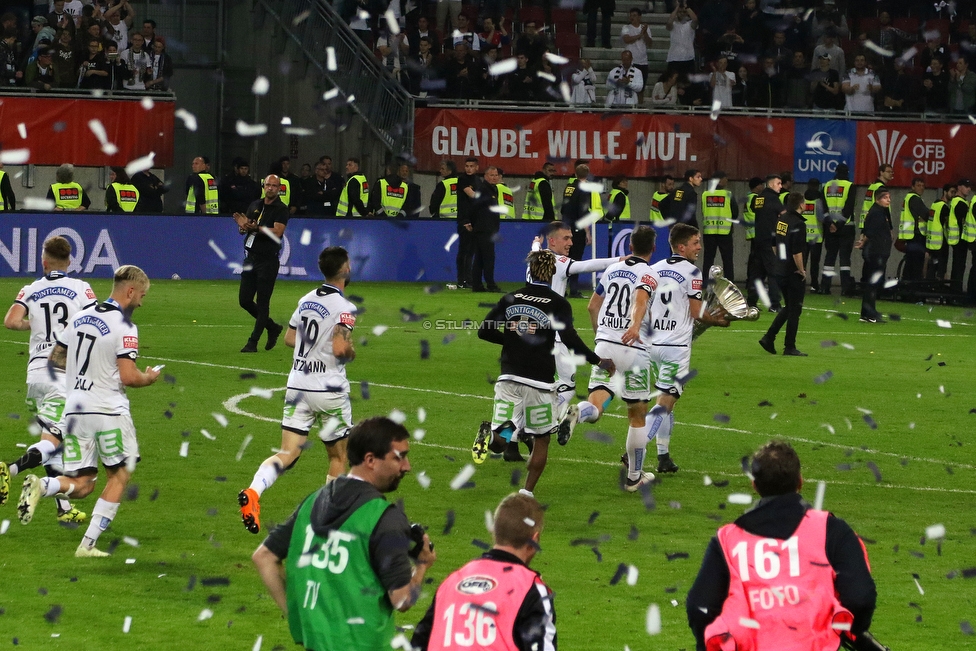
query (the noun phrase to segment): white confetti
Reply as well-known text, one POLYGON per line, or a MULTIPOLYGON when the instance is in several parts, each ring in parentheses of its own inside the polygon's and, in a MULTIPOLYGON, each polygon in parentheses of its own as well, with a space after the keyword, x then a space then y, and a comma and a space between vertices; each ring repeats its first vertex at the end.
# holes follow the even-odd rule
POLYGON ((389 413, 388 418, 397 424, 402 424, 406 421, 407 417, 403 411, 395 409, 389 413))
POLYGON ((253 436, 249 434, 244 439, 236 455, 236 460, 239 461, 242 459, 245 451, 248 446, 253 439, 253 436))
POLYGON ((107 133, 103 124, 99 119, 95 118, 89 121, 88 124, 89 128, 98 140, 100 144, 104 144, 108 142, 108 138, 107 133))
POLYGON ((898 285, 898 281, 899 282, 897 278, 892 278, 894 279, 889 279, 885 281, 884 286, 885 289, 889 289, 898 285))
POLYGON ((213 611, 209 609, 203 609, 200 613, 197 618, 198 621, 203 621, 209 619, 213 616, 213 611))
POLYGON ((972 115, 967 115, 968 119, 970 120, 972 124, 976 125, 976 116, 972 115))
MULTIPOLYGON (((295 16, 292 21, 292 25, 297 26, 306 20, 311 14, 311 10, 305 10, 295 16)), ((258 651, 256 648, 254 651, 258 651)))
POLYGON ((335 98, 339 95, 339 88, 333 88, 323 93, 323 101, 329 101, 335 98))
POLYGON ((10 524, 10 520, 6 520, 0 521, 0 535, 2 535, 6 533, 8 529, 10 524))
POLYGON ((426 415, 427 415, 426 411, 423 407, 419 407, 417 411, 417 417, 419 423, 424 423, 426 419, 426 415))
POLYGON ((290 117, 284 115, 281 119, 280 124, 283 126, 288 126, 292 125, 292 121, 290 117))
POLYGON ((950 322, 945 320, 938 319, 936 322, 937 326, 942 328, 951 329, 952 326, 950 322))
POLYGON ((407 637, 403 633, 399 633, 390 641, 390 645, 394 650, 398 649, 402 651, 412 651, 413 647, 407 637))
POLYGON ((426 432, 424 429, 418 429, 420 428, 414 430, 413 435, 414 440, 421 441, 425 438, 426 432))
POLYGON ((738 620, 740 625, 746 628, 759 629, 760 625, 758 621, 748 618, 742 617, 738 620))
POLYGON ((713 480, 708 475, 704 475, 703 479, 704 481, 704 485, 706 486, 710 486, 713 484, 713 480))
POLYGON ((452 480, 449 487, 453 490, 458 490, 474 475, 475 471, 474 465, 469 463, 464 466, 452 480))
POLYGON ((55 209, 56 205, 54 201, 50 199, 38 197, 25 197, 23 201, 23 207, 28 210, 51 211, 55 209))
POLYGON ((602 183, 584 180, 579 182, 578 187, 580 191, 599 194, 604 190, 602 183))
POLYGON ((485 522, 486 530, 491 534, 494 530, 494 525, 493 514, 491 510, 485 510, 485 522))
POLYGON ((894 51, 882 47, 876 44, 872 40, 868 39, 863 43, 864 47, 873 51, 879 54, 884 57, 894 57, 894 51))
POLYGON ((150 152, 148 155, 141 157, 129 162, 125 167, 125 173, 131 177, 139 172, 151 169, 154 165, 155 152, 150 152))
POLYGON ((652 603, 648 608, 646 615, 646 631, 648 635, 656 635, 661 633, 661 616, 659 606, 652 603))
POLYGON ((129 633, 131 628, 132 620, 132 616, 125 616, 122 631, 124 633, 129 633))
POLYGON ((748 505, 752 503, 753 499, 751 495, 744 493, 733 493, 728 495, 727 499, 729 503, 734 504, 744 505, 748 505))
POLYGON ((332 71, 337 71, 337 64, 335 51, 334 47, 330 46, 326 48, 327 66, 327 70, 332 71))
POLYGON ((915 424, 914 422, 910 422, 908 426, 909 430, 914 430, 915 428, 915 424))
POLYGON ((180 119, 184 124, 185 128, 192 132, 196 132, 198 127, 197 120, 194 114, 185 109, 181 108, 174 111, 174 116, 180 119))
POLYGON ((920 584, 918 580, 913 578, 913 580, 917 588, 921 595, 925 594, 924 590, 920 584))
POLYGON ((20 149, 13 149, 0 151, 0 163, 7 165, 15 165, 24 164, 28 162, 30 155, 30 150, 25 148, 20 149))
POLYGON ((329 438, 342 423, 338 418, 332 417, 323 425, 318 437, 324 442, 329 438))
POLYGON ((228 421, 226 417, 222 414, 217 412, 213 412, 212 416, 221 426, 226 428, 228 425, 228 421))
POLYGON ((208 241, 208 244, 211 248, 218 256, 222 260, 226 260, 226 256, 224 253, 216 243, 213 239, 208 241))
POLYGON ((576 229, 581 230, 588 228, 602 218, 602 215, 600 211, 590 211, 575 223, 576 229))
POLYGON ((569 58, 564 57, 550 52, 546 52, 544 56, 550 62, 555 65, 564 65, 569 63, 569 58))
POLYGON ((865 408, 857 407, 856 408, 857 410, 863 414, 868 415, 874 414, 873 413, 873 411, 865 408))
POLYGON ((124 536, 122 541, 126 544, 135 547, 139 547, 139 543, 137 539, 128 536, 124 536))
POLYGON ((415 476, 418 482, 423 489, 429 488, 431 481, 430 477, 426 473, 426 471, 422 471, 415 476))
POLYGON ((571 92, 568 82, 562 81, 559 86, 560 93, 565 103, 571 105, 573 104, 571 92))
POLYGON ((907 64, 909 62, 918 54, 918 49, 913 46, 904 51, 899 58, 902 62, 907 64))
POLYGON ((308 229, 304 229, 301 236, 300 241, 301 245, 307 246, 311 241, 312 232, 308 229))
POLYGON ((261 649, 263 641, 263 637, 262 635, 258 635, 256 640, 252 648, 252 651, 261 651, 261 649))
POLYGON ((444 247, 444 251, 449 251, 452 245, 459 239, 459 234, 455 233, 450 236, 450 237, 444 247))
POLYGON ((489 68, 489 74, 494 77, 504 75, 513 72, 518 68, 517 58, 507 58, 492 64, 489 68))
POLYGON ((853 344, 847 343, 841 343, 840 345, 846 349, 851 350, 855 350, 855 348, 853 344))
POLYGON ((939 388, 940 393, 945 394, 945 390, 944 385, 940 385, 939 388))
POLYGON ((714 100, 712 104, 711 110, 710 117, 712 121, 716 121, 721 111, 722 105, 721 100, 714 100))
POLYGON ((394 36, 400 33, 400 28, 396 17, 392 9, 387 9, 384 15, 390 34, 394 36))
POLYGON ((824 423, 820 426, 826 428, 830 434, 835 434, 835 430, 833 426, 828 423, 824 423))
POLYGON ((252 395, 266 399, 271 399, 273 396, 273 392, 271 389, 267 389, 259 387, 251 387, 249 391, 250 395, 252 395))
POLYGON ((523 519, 523 521, 527 526, 532 527, 536 527, 536 522, 532 519, 527 517, 523 519))
POLYGON ((144 110, 149 111, 153 109, 155 104, 151 97, 146 96, 141 99, 141 105, 144 110))
POLYGON ((281 238, 276 235, 271 229, 265 226, 260 226, 259 230, 263 233, 270 239, 280 246, 281 243, 281 238))
POLYGON ((134 564, 136 563, 136 559, 134 558, 128 558, 125 560, 125 564, 134 564))
POLYGON ((189 441, 185 441, 181 443, 179 452, 179 456, 185 458, 188 456, 189 441))
POLYGON ((204 437, 210 440, 216 440, 216 437, 211 434, 205 429, 201 429, 200 432, 204 437))
POLYGON ((768 293, 761 280, 757 278, 754 283, 755 288, 759 302, 765 309, 769 308, 771 304, 768 293))
POLYGON ((536 74, 537 77, 553 83, 556 81, 556 77, 549 73, 542 71, 537 71, 536 74))
POLYGON ((950 137, 953 138, 955 137, 960 129, 961 125, 954 125, 950 130, 950 137))
POLYGON ((845 417, 844 419, 846 424, 849 431, 853 429, 850 419, 845 417))
POLYGON ((253 137, 263 135, 267 133, 268 129, 267 125, 262 123, 253 125, 239 119, 236 123, 236 130, 237 134, 243 137, 253 137))
POLYGON ((372 334, 375 336, 380 336, 386 332, 389 328, 388 326, 380 324, 377 325, 372 328, 372 334))
POLYGON ((926 538, 929 540, 940 539, 944 538, 946 534, 946 530, 944 524, 936 524, 927 527, 925 531, 926 538))
POLYGON ((626 580, 627 584, 631 586, 636 585, 638 578, 639 572, 637 567, 633 565, 629 565, 628 567, 626 580))
POLYGON ((365 619, 361 617, 354 617, 347 619, 346 624, 349 625, 360 625, 365 624, 365 619))
POLYGON ((113 143, 106 143, 102 145, 101 149, 103 153, 109 156, 114 156, 118 151, 118 147, 113 143))
POLYGON ((778 415, 779 414, 775 412, 770 415, 770 419, 772 420, 777 418, 778 415))
POLYGON ((22 139, 27 139, 27 131, 25 123, 19 123, 17 126, 18 132, 22 139))
POLYGON ((266 76, 260 75, 253 81, 251 90, 252 94, 260 96, 266 95, 270 89, 270 81, 266 76))
POLYGON ((825 495, 826 483, 825 481, 818 481, 814 504, 812 508, 816 511, 822 511, 823 504, 825 495))

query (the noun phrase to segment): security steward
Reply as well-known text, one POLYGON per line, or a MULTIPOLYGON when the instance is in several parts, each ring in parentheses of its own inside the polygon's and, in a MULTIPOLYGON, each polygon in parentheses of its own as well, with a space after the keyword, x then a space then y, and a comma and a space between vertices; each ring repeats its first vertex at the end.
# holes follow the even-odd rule
POLYGON ((822 275, 819 285, 819 294, 829 294, 832 280, 837 274, 838 269, 835 265, 839 259, 840 288, 843 295, 851 295, 853 284, 851 272, 851 259, 856 232, 853 221, 855 206, 855 195, 852 182, 848 180, 849 170, 847 164, 839 164, 835 171, 835 178, 823 185, 824 202, 827 212, 824 231, 824 255, 822 275))
MULTIPOLYGON (((576 260, 582 259, 585 247, 591 243, 589 227, 579 228, 576 224, 585 217, 592 214, 602 218, 604 214, 601 198, 599 192, 588 191, 580 188, 581 183, 594 183, 589 177, 590 171, 588 161, 578 160, 575 169, 575 177, 571 178, 565 190, 563 203, 561 207, 561 220, 572 228, 573 242, 569 252, 569 258, 576 260)), ((584 298, 579 288, 579 275, 570 275, 569 280, 569 298, 584 298)))
POLYGON ((756 254, 755 247, 755 223, 754 200, 761 191, 764 185, 763 179, 759 177, 751 177, 748 182, 748 186, 750 190, 743 205, 742 218, 742 223, 744 227, 746 240, 749 246, 749 253, 747 261, 747 273, 753 264, 753 259, 756 254))
POLYGON ((457 219, 458 205, 457 184, 458 178, 456 166, 452 160, 443 160, 438 171, 441 179, 434 188, 429 205, 430 216, 434 218, 457 219))
POLYGON ((631 220, 631 207, 629 197, 628 187, 629 183, 628 179, 622 176, 617 176, 612 183, 612 188, 609 194, 606 215, 607 221, 627 220, 631 220))
POLYGON ((804 201, 800 211, 806 225, 807 253, 805 257, 805 267, 809 268, 808 275, 811 292, 819 292, 820 268, 823 245, 823 223, 825 215, 825 210, 822 201, 822 191, 819 179, 812 178, 807 181, 807 187, 804 193, 804 201))
POLYGON ((755 221, 756 234, 752 244, 756 255, 752 256, 747 282, 747 303, 751 306, 758 305, 758 292, 755 284, 765 279, 768 286, 768 295, 770 302, 770 312, 778 312, 781 307, 781 289, 776 280, 778 265, 773 249, 776 228, 781 215, 786 210, 779 198, 782 185, 781 177, 777 174, 767 176, 762 192, 753 199, 752 210, 756 216, 755 221))
POLYGON ((799 458, 788 442, 771 440, 753 455, 750 466, 753 487, 762 499, 733 523, 723 526, 709 542, 698 575, 686 598, 687 619, 700 649, 838 649, 843 635, 851 638, 855 649, 883 648, 868 633, 878 597, 863 544, 849 525, 827 511, 814 510, 799 494, 803 483, 799 458))
POLYGON ((67 163, 60 165, 56 172, 56 183, 51 185, 47 194, 47 199, 54 202, 56 211, 78 211, 87 210, 91 204, 90 198, 79 183, 75 182, 73 177, 74 169, 73 165, 67 163))
POLYGON ((892 232, 887 218, 890 213, 889 209, 891 200, 890 192, 885 188, 874 193, 874 204, 868 212, 860 237, 854 248, 862 249, 863 259, 864 293, 859 321, 867 323, 884 323, 885 321, 876 309, 876 301, 879 290, 885 280, 885 272, 892 245, 892 232))
POLYGON ((775 227, 775 234, 772 246, 776 281, 783 293, 785 305, 777 314, 766 333, 759 341, 762 348, 771 354, 775 354, 775 339, 782 326, 786 325, 783 356, 808 356, 796 348, 796 337, 805 291, 805 255, 807 250, 806 223, 799 212, 804 202, 803 194, 796 192, 788 194, 787 209, 779 218, 775 227))
POLYGON ((105 192, 106 212, 113 213, 119 212, 134 213, 139 200, 139 191, 131 182, 123 167, 112 167, 109 176, 110 183, 105 192))
MULTIPOLYGON (((970 219, 972 197, 972 182, 968 179, 962 179, 957 182, 957 194, 950 203, 950 215, 948 241, 952 249, 952 261, 950 279, 953 290, 961 293, 963 287, 963 277, 972 244, 976 239, 976 222, 967 228, 967 224, 970 219)), ((976 273, 970 272, 970 287, 976 273)))
POLYGON ((948 183, 943 186, 941 198, 931 205, 926 230, 926 252, 929 257, 927 270, 925 276, 927 280, 934 280, 940 282, 946 280, 950 248, 947 239, 949 224, 950 204, 956 193, 956 185, 948 183))
POLYGON ((726 172, 720 171, 713 175, 712 180, 717 182, 716 188, 702 192, 701 205, 703 220, 703 245, 704 250, 703 267, 707 272, 715 261, 716 253, 721 253, 724 276, 730 280, 735 280, 733 245, 732 224, 738 221, 739 215, 737 203, 728 188, 728 180, 726 172))
POLYGON ((904 253, 904 258, 901 276, 901 280, 917 281, 922 279, 926 250, 926 230, 929 217, 929 211, 921 197, 925 189, 925 182, 923 177, 915 177, 912 181, 911 189, 904 198, 899 220, 898 237, 895 245, 898 250, 904 253))
POLYGON ((501 219, 506 219, 511 220, 516 218, 515 208, 514 193, 512 189, 504 183, 503 177, 504 171, 500 168, 496 168, 499 180, 496 186, 498 206, 497 211, 501 219))
POLYGON ((699 228, 697 219, 698 199, 696 188, 702 184, 702 175, 697 169, 690 169, 685 172, 684 183, 676 190, 671 202, 670 211, 670 217, 677 223, 684 223, 699 228))
POLYGON ((541 171, 537 172, 529 184, 522 215, 523 219, 541 220, 547 222, 555 221, 555 201, 551 183, 551 179, 556 170, 556 166, 551 162, 547 161, 543 166, 541 171))
POLYGON ((653 193, 649 216, 652 224, 657 224, 665 220, 667 216, 670 216, 671 208, 670 204, 675 190, 674 178, 670 175, 666 175, 660 182, 657 190, 653 193))
POLYGON ((16 210, 16 199, 10 182, 10 178, 3 169, 3 163, 0 161, 0 212, 8 212, 16 210))
POLYGON ((340 196, 337 208, 337 217, 363 217, 368 214, 369 186, 367 178, 360 171, 360 161, 356 158, 349 158, 346 163, 346 181, 340 196))
POLYGON ((394 218, 414 215, 414 209, 419 209, 420 203, 419 193, 416 197, 411 196, 409 180, 409 166, 403 163, 396 166, 396 172, 380 179, 371 191, 369 207, 372 213, 379 217, 394 218))
POLYGON ((185 212, 189 214, 201 214, 216 215, 219 211, 219 196, 217 180, 210 174, 210 166, 209 159, 204 156, 199 156, 193 159, 191 166, 192 172, 188 177, 186 183, 186 189, 185 212))

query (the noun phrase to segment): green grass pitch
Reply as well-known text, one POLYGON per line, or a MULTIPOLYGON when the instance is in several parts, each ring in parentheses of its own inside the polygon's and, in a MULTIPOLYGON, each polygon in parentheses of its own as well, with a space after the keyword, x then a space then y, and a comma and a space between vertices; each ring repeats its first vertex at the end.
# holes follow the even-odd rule
MULTIPOLYGON (((751 492, 739 460, 772 436, 787 437, 799 451, 810 502, 818 481, 826 481, 825 507, 847 520, 866 541, 880 595, 872 632, 894 649, 975 649, 976 579, 963 571, 976 565, 975 415, 974 318, 960 308, 882 303, 901 318, 881 326, 857 323, 859 301, 809 296, 797 343, 809 358, 770 357, 756 343, 771 318, 708 331, 695 345, 692 366, 698 373, 679 402, 671 451, 682 470, 654 487, 655 508, 618 489, 618 468, 627 426, 618 402, 595 427, 581 426, 567 448, 554 446, 536 495, 548 508, 541 552, 533 564, 554 590, 561 649, 694 649, 683 605, 710 536, 747 507, 726 502, 732 492, 751 492), (648 637, 644 621, 649 604, 660 605, 662 633, 648 637), (639 573, 636 584, 610 583, 620 564, 634 565, 639 573), (941 543, 924 540, 925 527, 941 522, 947 531, 941 543), (614 445, 585 435, 590 429, 613 435, 614 445)), ((135 318, 140 330, 142 364, 165 364, 169 381, 129 392, 143 456, 130 495, 100 547, 119 541, 109 559, 75 559, 72 554, 84 531, 57 526, 51 501, 43 501, 32 524, 25 528, 15 518, 19 481, 0 517, 10 525, 0 539, 0 648, 18 643, 25 648, 184 649, 253 649, 294 649, 287 627, 252 567, 249 556, 263 538, 246 533, 239 520, 235 497, 279 440, 282 392, 292 353, 284 346, 254 355, 239 354, 251 324, 238 305, 235 282, 157 281, 135 318), (271 399, 248 394, 253 387, 276 390, 271 399), (225 414, 230 424, 223 428, 211 414, 225 414), (187 458, 178 455, 182 442, 189 442, 187 458)), ((364 298, 356 332, 358 358, 349 368, 355 418, 404 411, 409 430, 425 429, 425 437, 411 446, 412 471, 393 498, 402 498, 410 519, 429 525, 439 558, 428 575, 435 583, 479 552, 472 540, 489 541, 484 514, 513 489, 513 473, 522 467, 493 458, 477 469, 473 488, 452 492, 448 483, 470 459, 469 447, 480 421, 488 417, 499 348, 478 340, 473 330, 424 328, 425 321, 481 319, 498 295, 426 291, 423 284, 352 284, 347 292, 364 298), (422 470, 432 480, 425 490, 415 478, 422 470), (430 359, 421 360, 421 340, 429 341, 430 359), (455 525, 444 535, 448 511, 454 511, 455 525), (401 307, 423 316, 406 322, 401 307), (377 324, 390 327, 378 337, 371 332, 377 324)), ((32 443, 25 406, 26 333, 0 332, 2 419, 0 454, 8 461, 22 454, 16 443, 32 443)), ((263 497, 263 527, 286 518, 301 498, 325 481, 326 452, 317 445, 263 497)), ((279 282, 271 315, 283 322, 312 283, 279 282)), ((397 622, 413 625, 428 607, 435 585, 430 585, 420 603, 397 622)), ((573 302, 583 339, 593 342, 584 301, 573 302)), ((14 297, 23 279, 0 279, 0 296, 14 297)), ((101 299, 109 293, 109 280, 92 282, 101 299)), ((584 394, 589 369, 580 368, 577 393, 584 394)), ((77 504, 90 512, 94 497, 77 504)))

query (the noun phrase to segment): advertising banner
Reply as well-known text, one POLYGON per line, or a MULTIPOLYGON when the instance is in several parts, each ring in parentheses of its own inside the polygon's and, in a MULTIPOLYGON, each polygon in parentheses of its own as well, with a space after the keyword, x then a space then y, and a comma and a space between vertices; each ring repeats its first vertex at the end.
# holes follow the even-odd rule
POLYGON ((796 119, 794 129, 794 155, 793 176, 796 183, 804 183, 813 177, 824 182, 834 179, 837 165, 845 162, 850 170, 854 170, 855 148, 857 129, 853 121, 796 119))
POLYGON ((899 123, 862 121, 857 123, 857 148, 858 152, 854 182, 858 184, 869 184, 877 180, 879 167, 882 163, 892 165, 895 175, 893 185, 901 187, 910 186, 912 177, 924 177, 927 187, 935 187, 974 175, 973 161, 976 148, 976 127, 968 124, 958 125, 935 123, 899 123))
POLYGON ((125 166, 128 162, 155 152, 154 167, 167 167, 173 165, 174 102, 157 100, 148 108, 138 99, 76 99, 32 95, 23 97, 7 96, 0 98, 0 139, 4 150, 29 149, 29 164, 58 166, 66 162, 79 166, 125 166), (89 124, 93 120, 99 120, 106 133, 106 141, 118 149, 113 155, 106 154, 89 124))
MULTIPOLYGON (((36 277, 43 274, 40 259, 44 240, 61 234, 72 244, 73 256, 69 272, 87 277, 110 278, 118 265, 134 264, 145 270, 152 279, 232 279, 238 276, 244 256, 243 240, 231 218, 192 216, 130 216, 65 213, 47 214, 9 213, 0 227, 0 276, 36 277)), ((318 253, 327 246, 343 246, 350 252, 354 281, 449 282, 456 281, 456 223, 452 221, 336 220, 294 218, 289 220, 280 257, 279 279, 322 281, 317 265, 318 253)), ((517 282, 525 279, 525 257, 531 249, 533 238, 544 230, 542 222, 503 222, 496 246, 496 281, 517 282)), ((629 254, 629 226, 616 225, 612 232, 614 257, 629 254)), ((595 244, 598 258, 608 255, 608 226, 599 224, 595 244)), ((659 259, 667 254, 667 231, 659 231, 659 259)), ((584 258, 591 256, 588 246, 584 258)))

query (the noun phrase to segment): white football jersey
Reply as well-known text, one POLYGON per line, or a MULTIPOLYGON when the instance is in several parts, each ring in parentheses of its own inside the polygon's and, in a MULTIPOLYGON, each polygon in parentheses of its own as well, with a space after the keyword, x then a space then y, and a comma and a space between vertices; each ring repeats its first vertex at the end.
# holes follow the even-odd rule
MULTIPOLYGON (((555 272, 550 283, 550 288, 560 296, 565 297, 570 275, 603 271, 620 259, 618 258, 608 258, 577 261, 565 256, 556 256, 555 272)), ((526 272, 526 282, 533 282, 527 265, 526 272)), ((533 244, 532 251, 541 250, 541 245, 533 244)))
POLYGON ((53 271, 23 288, 14 300, 26 308, 31 330, 27 383, 51 383, 51 377, 48 368, 47 359, 59 333, 63 331, 73 316, 82 310, 96 304, 96 296, 88 282, 66 276, 63 272, 53 271))
MULTIPOLYGON (((621 262, 618 262, 610 266, 603 275, 596 291, 604 297, 597 319, 596 342, 606 341, 620 344, 622 335, 631 326, 631 314, 636 292, 641 289, 651 294, 656 283, 651 265, 639 257, 631 257, 621 262)), ((642 344, 636 342, 635 347, 645 349, 642 344)))
POLYGON ((65 417, 75 413, 122 414, 129 412, 129 403, 118 369, 118 358, 138 359, 138 331, 135 325, 114 300, 109 300, 79 312, 58 336, 57 341, 67 347, 66 384, 67 391, 65 417))
POLYGON ((293 365, 289 375, 287 387, 291 389, 348 393, 349 385, 345 371, 345 365, 336 359, 332 351, 332 337, 336 327, 354 328, 356 306, 345 298, 340 290, 330 285, 325 284, 302 297, 289 322, 289 326, 296 329, 296 342, 293 358, 293 365))
POLYGON ((689 299, 701 300, 703 292, 703 283, 701 271, 684 257, 672 256, 651 266, 657 285, 651 307, 651 344, 656 345, 689 346, 692 340, 694 321, 690 311, 689 299))

